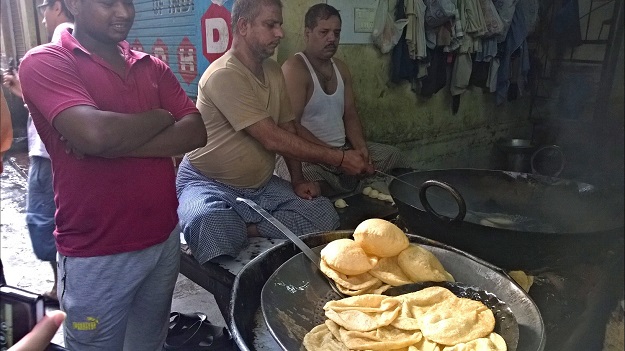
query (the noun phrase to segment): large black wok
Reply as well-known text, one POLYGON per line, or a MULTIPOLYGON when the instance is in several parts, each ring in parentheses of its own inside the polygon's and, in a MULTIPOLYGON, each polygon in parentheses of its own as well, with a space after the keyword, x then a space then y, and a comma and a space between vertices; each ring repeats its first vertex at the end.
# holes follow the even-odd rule
POLYGON ((623 193, 604 193, 592 185, 569 180, 522 173, 473 169, 444 169, 446 170, 418 171, 403 174, 389 184, 390 193, 398 207, 400 217, 410 232, 445 243, 472 254, 505 269, 533 269, 558 266, 599 259, 607 250, 622 250, 623 224, 623 193))
MULTIPOLYGON (((281 349, 267 328, 260 309, 262 288, 281 265, 299 252, 292 242, 286 241, 262 253, 247 264, 239 273, 234 281, 229 309, 229 328, 240 351, 272 351, 281 349)), ((519 351, 540 351, 545 349, 545 335, 544 324, 532 300, 514 284, 503 270, 454 248, 416 235, 408 234, 410 242, 428 246, 437 250, 449 252, 447 259, 463 261, 463 266, 451 266, 451 262, 446 264, 452 272, 471 270, 471 274, 464 273, 465 276, 480 276, 486 290, 493 291, 500 289, 499 297, 506 300, 514 314, 519 326, 519 351)), ((296 309, 287 309, 283 316, 303 314, 310 317, 310 311, 302 312, 322 305, 326 301, 320 298, 319 291, 330 292, 325 282, 321 280, 321 285, 313 289, 309 287, 297 293, 295 298, 284 295, 275 298, 289 300, 284 303, 270 303, 271 306, 294 304, 294 300, 301 299, 301 307, 296 309)), ((334 240, 351 237, 353 230, 310 234, 300 237, 307 245, 314 248, 334 240)), ((297 263, 301 259, 301 277, 294 273, 298 265, 289 266, 287 276, 296 280, 309 279, 313 272, 309 262, 302 257, 298 257, 297 263)), ((285 322, 291 332, 297 334, 306 333, 308 328, 302 329, 305 325, 311 324, 311 320, 304 320, 300 317, 294 317, 285 322)), ((315 279, 307 281, 303 286, 319 284, 315 279)), ((464 276, 458 272, 455 276, 464 276)))

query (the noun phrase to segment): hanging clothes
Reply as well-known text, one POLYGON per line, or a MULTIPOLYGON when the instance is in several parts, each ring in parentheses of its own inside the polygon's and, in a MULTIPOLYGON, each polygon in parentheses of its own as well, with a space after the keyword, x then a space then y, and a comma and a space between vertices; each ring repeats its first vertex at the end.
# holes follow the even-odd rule
MULTIPOLYGON (((414 84, 417 81, 418 69, 417 61, 410 58, 408 46, 406 39, 407 28, 404 28, 403 32, 397 44, 393 48, 391 52, 391 78, 391 82, 395 83, 399 83, 404 80, 406 80, 414 84)), ((395 9, 395 20, 406 19, 404 0, 398 0, 395 9)))
POLYGON ((515 13, 516 7, 519 0, 493 0, 493 3, 503 23, 503 29, 497 37, 499 43, 505 41, 513 18, 515 13))
POLYGON ((485 25, 486 27, 486 31, 483 36, 485 38, 490 38, 499 34, 504 31, 504 25, 492 1, 493 0, 479 0, 479 6, 481 7, 484 18, 485 25))
POLYGON ((425 31, 425 17, 426 7, 422 0, 405 0, 405 12, 408 23, 406 26, 406 30, 405 39, 408 47, 410 58, 417 60, 425 59, 427 56, 427 49, 425 31))
POLYGON ((458 0, 460 17, 464 25, 464 32, 472 35, 476 37, 482 36, 487 32, 486 25, 483 12, 478 0, 458 0))
POLYGON ((471 54, 467 53, 458 53, 455 58, 453 67, 452 72, 450 84, 450 91, 452 96, 459 95, 463 93, 468 89, 469 83, 471 76, 473 64, 471 54))
POLYGON ((482 62, 489 62, 497 55, 498 49, 497 37, 491 37, 489 38, 481 38, 481 50, 477 52, 475 57, 475 61, 482 62))
POLYGON ((412 82, 416 81, 418 73, 418 68, 417 61, 410 58, 408 46, 405 39, 406 31, 404 27, 404 31, 397 44, 393 48, 391 52, 391 75, 390 80, 394 83, 399 83, 404 80, 412 82))
POLYGON ((479 61, 474 58, 471 75, 469 82, 469 85, 479 87, 485 90, 489 89, 488 88, 488 80, 490 68, 490 62, 479 61))
POLYGON ((526 25, 528 29, 528 33, 530 34, 534 32, 538 19, 539 9, 540 7, 539 0, 523 0, 518 3, 517 6, 520 6, 523 13, 526 21, 526 25))
POLYGON ((519 91, 524 91, 527 80, 527 75, 529 71, 529 52, 527 46, 526 40, 528 33, 523 11, 517 9, 514 14, 505 42, 502 44, 503 50, 501 57, 500 65, 497 77, 496 96, 496 104, 499 105, 508 99, 508 90, 510 86, 510 81, 513 74, 517 83, 519 91), (511 61, 513 54, 518 51, 517 60, 520 60, 517 65, 518 69, 513 72, 511 68, 511 61))
POLYGON ((433 50, 428 49, 428 57, 430 64, 427 70, 427 76, 421 80, 421 86, 420 95, 429 98, 447 85, 447 53, 443 51, 443 47, 437 47, 433 50))

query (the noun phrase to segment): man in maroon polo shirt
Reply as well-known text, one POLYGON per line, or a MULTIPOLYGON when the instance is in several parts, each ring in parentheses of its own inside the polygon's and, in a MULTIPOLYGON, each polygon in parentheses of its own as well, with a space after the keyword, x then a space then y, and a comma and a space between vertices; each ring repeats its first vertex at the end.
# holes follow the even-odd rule
POLYGON ((65 325, 65 346, 71 349, 90 350, 161 350, 167 332, 169 311, 179 263, 179 233, 176 209, 178 204, 174 187, 175 173, 171 158, 206 144, 206 132, 201 118, 193 102, 187 97, 169 67, 161 61, 144 53, 132 51, 125 40, 134 20, 135 10, 131 0, 64 0, 75 17, 74 33, 64 32, 58 42, 34 48, 23 58, 20 71, 24 97, 40 135, 50 155, 54 177, 53 181, 57 211, 55 236, 59 255, 59 298, 61 307, 67 314, 65 325))

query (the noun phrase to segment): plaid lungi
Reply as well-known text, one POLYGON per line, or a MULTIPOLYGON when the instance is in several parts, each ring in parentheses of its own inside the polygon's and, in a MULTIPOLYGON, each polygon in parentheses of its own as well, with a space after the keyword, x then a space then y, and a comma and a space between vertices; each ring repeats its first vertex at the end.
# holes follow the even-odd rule
POLYGON ((274 176, 263 186, 257 189, 236 188, 203 176, 185 157, 179 166, 176 183, 177 193, 179 201, 178 214, 182 231, 195 259, 202 264, 218 256, 225 255, 236 257, 247 244, 247 224, 256 224, 260 234, 264 237, 273 238, 286 238, 281 232, 245 203, 236 201, 237 196, 252 200, 270 213, 297 235, 333 230, 339 227, 339 217, 332 203, 326 197, 319 197, 309 200, 301 198, 295 194, 289 182, 274 176))

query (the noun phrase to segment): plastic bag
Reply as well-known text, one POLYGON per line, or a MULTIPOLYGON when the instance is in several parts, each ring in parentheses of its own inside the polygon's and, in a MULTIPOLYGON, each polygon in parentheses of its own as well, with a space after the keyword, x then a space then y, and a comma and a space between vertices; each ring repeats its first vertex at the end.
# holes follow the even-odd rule
POLYGON ((395 21, 388 11, 388 0, 379 0, 378 6, 375 17, 373 26, 372 37, 373 42, 380 50, 384 54, 388 53, 398 42, 407 23, 407 19, 402 19, 395 21))

